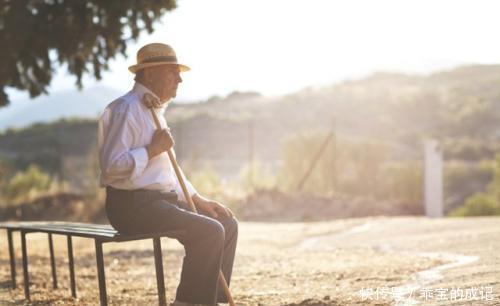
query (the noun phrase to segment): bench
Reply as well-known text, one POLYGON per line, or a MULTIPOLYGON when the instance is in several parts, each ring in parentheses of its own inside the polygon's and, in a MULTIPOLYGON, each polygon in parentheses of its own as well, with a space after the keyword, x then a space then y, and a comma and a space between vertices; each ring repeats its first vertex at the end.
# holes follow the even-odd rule
POLYGON ((110 226, 106 225, 68 222, 0 222, 0 229, 6 229, 7 233, 12 285, 14 289, 16 286, 16 271, 13 238, 13 233, 17 231, 20 232, 21 239, 22 259, 24 282, 24 292, 26 300, 30 299, 29 285, 28 256, 26 239, 26 235, 30 233, 48 233, 48 239, 53 285, 53 289, 57 288, 57 279, 52 235, 63 235, 67 237, 67 244, 70 278, 71 292, 72 296, 76 298, 76 284, 74 268, 74 262, 72 242, 72 237, 80 237, 94 239, 95 246, 98 280, 100 301, 100 305, 107 305, 107 299, 105 275, 105 271, 102 247, 104 243, 113 242, 124 242, 138 240, 149 239, 153 239, 154 256, 159 304, 166 305, 166 298, 163 269, 161 242, 162 237, 174 238, 182 235, 183 231, 175 231, 130 235, 124 235, 119 233, 110 226))

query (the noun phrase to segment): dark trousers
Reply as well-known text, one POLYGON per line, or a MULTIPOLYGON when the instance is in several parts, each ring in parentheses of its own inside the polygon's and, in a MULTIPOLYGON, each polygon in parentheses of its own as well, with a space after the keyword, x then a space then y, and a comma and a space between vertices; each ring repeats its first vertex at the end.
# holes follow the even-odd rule
POLYGON ((120 190, 107 187, 106 211, 110 224, 118 231, 125 234, 178 230, 182 230, 186 233, 176 238, 185 247, 185 255, 181 275, 180 283, 177 289, 176 300, 189 303, 213 305, 217 302, 228 303, 227 298, 222 288, 218 289, 218 279, 219 271, 221 269, 229 285, 231 278, 238 233, 238 224, 236 219, 219 214, 217 219, 211 218, 202 211, 197 214, 190 212, 186 203, 178 201, 175 193, 159 191, 143 190, 120 190))

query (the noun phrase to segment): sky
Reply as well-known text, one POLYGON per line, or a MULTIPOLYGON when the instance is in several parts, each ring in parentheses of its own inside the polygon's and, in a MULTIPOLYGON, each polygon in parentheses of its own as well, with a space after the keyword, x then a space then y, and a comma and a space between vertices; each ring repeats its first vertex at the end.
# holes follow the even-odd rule
MULTIPOLYGON (((184 81, 179 88, 177 100, 181 102, 203 100, 215 95, 223 96, 233 91, 257 91, 270 96, 292 93, 307 87, 324 86, 350 79, 360 78, 378 71, 413 73, 427 73, 466 64, 500 64, 500 17, 500 1, 420 0, 313 0, 309 1, 283 0, 213 0, 209 1, 193 0, 178 0, 178 8, 166 14, 152 35, 143 34, 137 43, 129 44, 127 57, 119 57, 110 63, 111 71, 104 73, 102 82, 97 83, 88 77, 83 81, 86 88, 98 84, 126 92, 133 84, 133 77, 126 68, 135 63, 135 54, 142 45, 152 42, 164 42, 173 46, 180 61, 190 66, 193 70, 182 75, 184 81)), ((53 92, 75 88, 74 79, 61 69, 55 77, 49 90, 53 92)), ((8 90, 13 103, 27 94, 8 90)))

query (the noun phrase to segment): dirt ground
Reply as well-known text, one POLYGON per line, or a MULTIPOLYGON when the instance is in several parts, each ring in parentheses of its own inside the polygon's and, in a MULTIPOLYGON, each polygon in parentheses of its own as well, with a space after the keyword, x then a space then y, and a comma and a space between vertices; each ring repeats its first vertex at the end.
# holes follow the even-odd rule
MULTIPOLYGON (((411 305, 500 305, 500 217, 430 219, 422 217, 369 217, 310 223, 263 223, 241 222, 239 242, 231 290, 238 305, 411 305)), ((19 236, 15 234, 18 276, 18 289, 10 290, 10 273, 7 249, 6 235, 2 234, 0 242, 0 305, 94 305, 99 303, 93 241, 77 238, 73 239, 78 299, 71 299, 67 266, 66 241, 64 237, 55 237, 55 243, 59 288, 53 291, 46 235, 30 234, 28 238, 32 300, 30 304, 24 301, 20 260, 19 236)), ((110 305, 157 305, 156 281, 151 240, 136 242, 104 245, 108 299, 110 305)), ((168 301, 173 300, 184 253, 181 245, 174 240, 163 239, 164 264, 168 301)))

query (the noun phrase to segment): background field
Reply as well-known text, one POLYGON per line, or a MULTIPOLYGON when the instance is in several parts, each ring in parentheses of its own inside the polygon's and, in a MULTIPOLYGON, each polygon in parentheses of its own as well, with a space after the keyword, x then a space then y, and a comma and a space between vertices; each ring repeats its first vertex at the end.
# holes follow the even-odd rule
MULTIPOLYGON (((499 217, 432 219, 417 217, 371 217, 322 222, 300 223, 264 223, 242 222, 240 226, 240 237, 231 289, 238 305, 411 305, 414 301, 424 305, 500 305, 500 259, 499 250, 500 221, 499 217), (482 300, 477 291, 477 299, 465 298, 465 293, 462 301, 438 300, 436 294, 426 300, 421 296, 423 290, 452 289, 458 287, 464 290, 472 288, 491 288, 491 301, 482 300), (373 296, 368 298, 360 293, 363 288, 381 289, 406 286, 409 290, 400 302, 388 294, 385 298, 373 296)), ((74 239, 78 300, 70 299, 65 238, 55 239, 60 288, 52 291, 46 235, 30 234, 29 241, 32 305, 87 305, 98 304, 98 289, 92 240, 74 239)), ((133 304, 142 305, 157 303, 155 276, 151 240, 131 243, 105 245, 105 257, 109 302, 113 305, 133 304)), ((163 246, 168 299, 173 299, 180 271, 183 250, 175 240, 163 239, 163 246)), ((24 303, 22 285, 15 290, 10 290, 8 263, 5 239, 1 239, 0 246, 1 280, 0 305, 19 305, 24 303)), ((19 240, 16 235, 16 254, 20 257, 19 240)))

